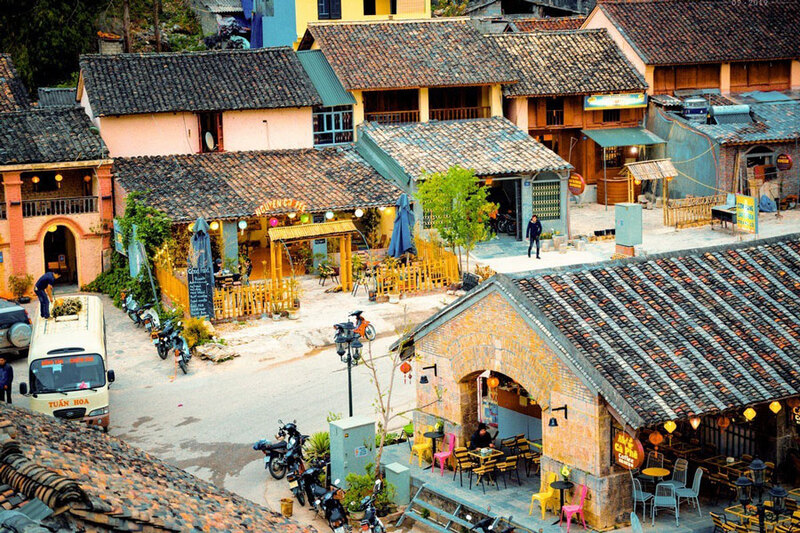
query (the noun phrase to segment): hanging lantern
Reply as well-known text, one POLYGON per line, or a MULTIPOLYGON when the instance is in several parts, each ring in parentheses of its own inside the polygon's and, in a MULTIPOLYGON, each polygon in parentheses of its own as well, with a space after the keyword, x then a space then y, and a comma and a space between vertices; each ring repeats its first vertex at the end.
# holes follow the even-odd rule
POLYGON ((309 215, 307 214, 303 214, 300 218, 301 223, 308 223, 310 219, 309 215))
POLYGON ((400 365, 400 369, 403 374, 408 374, 412 369, 411 364, 406 361, 405 361, 400 365))
POLYGON ((40 182, 40 178, 38 176, 34 175, 31 179, 32 183, 37 184, 40 182))
POLYGON ((273 217, 271 219, 270 217, 269 223, 271 227, 275 227, 277 226, 279 222, 277 218, 273 217))
POLYGON ((327 211, 325 214, 325 218, 328 220, 330 220, 334 218, 334 214, 333 211, 327 211))
POLYGON ((499 384, 499 379, 496 377, 492 376, 487 379, 487 383, 488 387, 492 389, 496 388, 499 384))
POLYGON ((659 445, 663 442, 664 438, 662 434, 658 431, 654 431, 650 433, 649 438, 649 442, 655 446, 659 445))
POLYGON ((667 176, 666 179, 667 183, 668 182, 672 181, 673 177, 671 176, 667 176))
POLYGON ((674 421, 670 420, 665 423, 664 422, 664 427, 669 434, 673 433, 677 427, 677 425, 674 421))
POLYGON ((89 183, 91 180, 91 176, 89 175, 85 175, 83 179, 85 181, 83 182, 89 183))
POLYGON ((634 184, 638 186, 639 185, 641 184, 641 180, 637 179, 634 179, 634 184))
POLYGON ((217 231, 218 230, 220 226, 218 221, 212 221, 210 225, 210 229, 213 231, 217 231))
POLYGON ((364 214, 364 213, 363 209, 357 208, 354 213, 357 218, 361 218, 364 214))
POLYGON ((723 430, 723 431, 729 427, 731 422, 730 418, 729 418, 725 416, 719 416, 717 420, 717 424, 719 428, 723 430))
POLYGON ((57 183, 57 187, 59 188, 61 187, 61 183, 63 179, 63 176, 60 174, 56 174, 55 176, 55 180, 57 183))
POLYGON ((690 424, 693 429, 697 430, 700 425, 701 421, 700 417, 694 416, 689 419, 690 424))
POLYGON ((771 410, 774 414, 778 414, 781 411, 782 407, 781 403, 778 401, 774 401, 769 404, 770 411, 771 410))
POLYGON ((756 412, 752 407, 748 407, 748 408, 744 410, 743 414, 745 418, 748 422, 752 421, 755 417, 756 416, 756 412))
POLYGON ((294 219, 296 216, 296 212, 291 212, 287 215, 289 219, 294 219))
POLYGON ((238 228, 241 230, 243 230, 247 228, 248 226, 248 224, 246 220, 240 220, 238 223, 238 228))
POLYGON ((49 226, 47 231, 51 233, 53 233, 57 231, 58 227, 57 225, 53 225, 49 226))

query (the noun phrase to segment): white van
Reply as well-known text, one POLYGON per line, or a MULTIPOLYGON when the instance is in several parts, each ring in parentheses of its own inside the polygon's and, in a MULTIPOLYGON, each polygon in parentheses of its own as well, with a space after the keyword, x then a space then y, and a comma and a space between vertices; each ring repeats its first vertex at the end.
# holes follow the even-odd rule
POLYGON ((109 385, 115 378, 113 370, 107 370, 108 363, 106 351, 105 326, 102 303, 98 297, 82 295, 71 297, 81 299, 82 307, 78 314, 56 319, 43 319, 39 316, 35 317, 28 357, 30 389, 26 383, 20 383, 20 393, 30 397, 30 408, 35 411, 66 419, 80 419, 90 425, 99 425, 107 432, 109 421, 109 385))

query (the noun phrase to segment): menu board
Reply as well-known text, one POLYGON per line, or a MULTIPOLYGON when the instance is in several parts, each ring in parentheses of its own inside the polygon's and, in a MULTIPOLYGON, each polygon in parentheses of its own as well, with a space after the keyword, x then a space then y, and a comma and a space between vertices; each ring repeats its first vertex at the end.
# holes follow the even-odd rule
POLYGON ((189 267, 187 270, 189 301, 189 312, 192 317, 201 317, 214 318, 213 301, 213 292, 214 286, 212 270, 210 266, 205 268, 195 268, 189 267))

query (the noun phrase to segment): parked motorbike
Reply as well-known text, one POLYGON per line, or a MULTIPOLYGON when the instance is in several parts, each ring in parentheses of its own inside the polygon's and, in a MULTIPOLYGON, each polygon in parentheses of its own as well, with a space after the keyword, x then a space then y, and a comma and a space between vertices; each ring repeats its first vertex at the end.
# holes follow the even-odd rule
POLYGON ((170 349, 174 343, 173 336, 180 333, 182 326, 182 321, 175 322, 175 321, 171 319, 166 321, 161 329, 151 333, 151 337, 156 348, 159 356, 162 360, 165 360, 169 354, 170 349))
POLYGON ((321 468, 326 468, 328 463, 323 463, 320 468, 314 468, 307 470, 304 476, 308 475, 311 483, 305 486, 311 488, 311 493, 315 494, 314 507, 322 510, 331 530, 335 533, 345 533, 353 530, 348 523, 346 510, 341 502, 344 498, 345 494, 344 490, 339 487, 340 480, 337 479, 326 489, 318 484, 319 477, 322 472, 321 468), (308 474, 311 470, 317 470, 317 472, 308 474))
POLYGON ((496 223, 496 225, 498 232, 505 233, 509 235, 516 235, 517 229, 517 225, 516 218, 513 212, 509 211, 508 213, 498 213, 496 223))
POLYGON ((188 343, 184 337, 178 333, 173 333, 172 340, 173 351, 176 363, 185 375, 188 371, 188 364, 191 357, 191 352, 189 348, 188 343))
POLYGON ((160 328, 160 319, 156 310, 154 306, 150 308, 145 310, 142 314, 142 319, 145 330, 149 333, 156 331, 160 328))
POLYGON ((305 505, 305 487, 301 484, 302 476, 306 469, 304 462, 303 451, 303 446, 309 435, 301 435, 297 429, 295 422, 284 424, 279 420, 287 436, 287 450, 285 456, 286 467, 288 472, 287 479, 291 491, 301 506, 305 505))
POLYGON ((375 481, 372 494, 363 498, 360 503, 359 510, 365 513, 361 523, 361 530, 373 533, 385 533, 386 529, 377 514, 377 511, 374 504, 377 497, 383 489, 382 481, 379 479, 375 481))
MULTIPOLYGON (((483 533, 515 533, 515 527, 511 523, 513 516, 509 516, 508 519, 503 519, 499 516, 497 517, 487 517, 481 520, 471 527, 469 531, 477 531, 479 530, 483 533), (501 519, 505 522, 507 526, 500 526, 501 519)), ((472 517, 469 515, 466 516, 467 521, 471 521, 472 517)))
POLYGON ((355 317, 356 322, 355 325, 354 332, 359 334, 361 337, 366 338, 370 341, 374 341, 376 337, 376 331, 374 326, 362 316, 363 311, 357 310, 350 313, 347 317, 355 317))
POLYGON ((270 473, 274 479, 282 479, 286 474, 287 467, 285 458, 287 451, 288 445, 286 441, 286 433, 281 425, 276 437, 276 441, 273 442, 268 439, 262 439, 258 441, 253 445, 253 449, 262 451, 265 456, 265 467, 270 473))

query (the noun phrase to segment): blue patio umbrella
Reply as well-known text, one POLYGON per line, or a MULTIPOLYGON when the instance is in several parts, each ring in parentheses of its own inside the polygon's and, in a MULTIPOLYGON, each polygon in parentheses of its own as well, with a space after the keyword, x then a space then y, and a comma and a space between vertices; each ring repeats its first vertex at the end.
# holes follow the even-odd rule
POLYGON ((212 260, 210 240, 210 230, 209 226, 203 217, 199 217, 194 225, 191 240, 191 246, 189 258, 189 265, 194 268, 203 269, 212 269, 212 260))
POLYGON ((392 234, 387 253, 391 256, 396 257, 400 257, 407 253, 416 253, 415 249, 412 230, 413 226, 414 216, 409 204, 409 200, 407 194, 403 193, 396 203, 396 214, 392 234))
POLYGON ((194 225, 188 260, 187 277, 189 292, 189 307, 190 315, 194 317, 203 316, 209 318, 214 317, 213 296, 214 282, 210 238, 210 227, 203 218, 199 217, 194 225))

